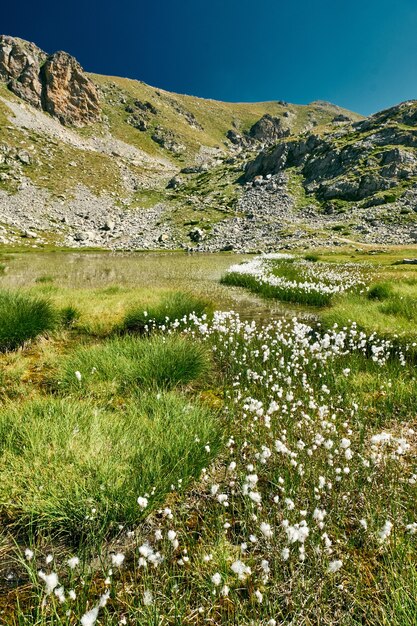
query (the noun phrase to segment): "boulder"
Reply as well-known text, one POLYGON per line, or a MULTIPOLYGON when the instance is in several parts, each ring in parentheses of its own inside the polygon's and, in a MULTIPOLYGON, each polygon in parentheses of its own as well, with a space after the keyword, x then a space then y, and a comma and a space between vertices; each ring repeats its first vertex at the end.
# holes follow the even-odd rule
POLYGON ((199 242, 205 239, 205 232, 198 228, 195 228, 188 233, 188 235, 193 242, 199 242))

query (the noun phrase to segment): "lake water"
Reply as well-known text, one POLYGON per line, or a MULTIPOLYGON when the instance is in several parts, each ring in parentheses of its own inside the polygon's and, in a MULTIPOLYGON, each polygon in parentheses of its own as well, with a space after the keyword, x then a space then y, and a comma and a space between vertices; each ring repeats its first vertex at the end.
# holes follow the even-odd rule
POLYGON ((55 285, 72 288, 102 288, 114 285, 130 287, 155 287, 188 290, 211 299, 219 309, 237 311, 245 319, 263 319, 293 316, 306 316, 302 308, 290 307, 275 301, 261 299, 241 288, 224 286, 219 282, 222 275, 231 264, 242 262, 250 257, 246 255, 222 254, 195 254, 150 252, 136 253, 40 252, 7 255, 2 261, 6 266, 6 271, 0 278, 0 286, 8 288, 28 287, 36 284, 37 278, 51 276, 55 285))

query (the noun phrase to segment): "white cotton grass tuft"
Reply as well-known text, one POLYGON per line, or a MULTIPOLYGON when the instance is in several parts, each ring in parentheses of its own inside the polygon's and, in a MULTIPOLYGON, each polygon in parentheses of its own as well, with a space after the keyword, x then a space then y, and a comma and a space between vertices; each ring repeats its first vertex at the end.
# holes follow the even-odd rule
POLYGON ((137 498, 137 502, 140 508, 143 510, 148 506, 148 498, 140 496, 137 498))
POLYGON ((143 594, 143 602, 145 606, 149 606, 153 604, 153 595, 151 591, 149 590, 145 590, 143 594))
POLYGON ((341 569, 343 565, 343 564, 342 560, 334 560, 329 563, 327 570, 328 573, 335 573, 341 569))
POLYGON ((99 609, 105 607, 110 594, 108 590, 104 595, 102 595, 99 601, 98 605, 97 605, 83 615, 81 619, 81 626, 94 626, 97 620, 99 612, 99 609))
POLYGON ((47 574, 41 570, 38 573, 39 578, 44 581, 45 585, 45 594, 50 595, 58 585, 59 583, 58 579, 58 575, 54 572, 47 574))
POLYGON ((120 567, 124 561, 125 559, 125 555, 121 553, 111 554, 111 559, 112 565, 116 567, 120 567))
POLYGON ((26 548, 24 553, 25 555, 26 560, 30 561, 31 560, 32 560, 34 556, 34 552, 31 549, 27 548, 26 548))
POLYGON ((74 569, 79 565, 80 561, 78 557, 77 556, 73 556, 75 557, 72 557, 67 560, 67 564, 70 569, 74 569))
POLYGON ((393 525, 391 521, 387 520, 382 528, 378 533, 379 538, 381 542, 384 542, 388 538, 391 533, 391 532, 393 525))

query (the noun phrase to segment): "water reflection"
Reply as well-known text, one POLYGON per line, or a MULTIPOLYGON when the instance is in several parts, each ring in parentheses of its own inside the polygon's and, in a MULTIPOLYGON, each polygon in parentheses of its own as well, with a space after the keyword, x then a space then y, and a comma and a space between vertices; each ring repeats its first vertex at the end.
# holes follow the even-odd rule
POLYGON ((54 285, 67 288, 104 288, 113 286, 130 287, 151 287, 184 289, 208 297, 215 302, 218 308, 237 310, 244 319, 260 319, 264 320, 297 315, 304 317, 309 316, 300 308, 290 308, 281 303, 261 299, 241 288, 224 286, 219 283, 220 277, 230 265, 248 259, 248 255, 224 254, 207 254, 189 255, 181 253, 43 253, 17 254, 11 255, 1 262, 6 263, 6 271, 0 278, 0 286, 17 288, 35 285, 40 278, 51 277, 54 285))

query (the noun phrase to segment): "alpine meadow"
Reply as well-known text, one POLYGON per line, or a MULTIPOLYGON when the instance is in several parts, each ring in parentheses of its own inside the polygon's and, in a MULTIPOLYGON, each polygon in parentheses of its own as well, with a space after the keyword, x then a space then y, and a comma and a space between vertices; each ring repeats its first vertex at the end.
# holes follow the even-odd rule
MULTIPOLYGON (((69 52, 49 52, 24 38, 0 35, 0 623, 9 626, 413 626, 417 625, 417 100, 408 100, 367 116, 322 100, 296 105, 283 100, 237 103, 179 94, 134 79, 90 73, 69 52)), ((191 44, 202 54, 193 30, 203 24, 198 1, 189 14, 189 39, 177 36, 175 49, 164 45, 164 20, 153 34, 164 53, 180 60, 191 44)), ((55 42, 57 17, 39 7, 39 16, 21 32, 44 33, 39 40, 55 42), (44 16, 48 37, 38 21, 44 16)), ((221 66, 212 48, 213 67, 200 63, 208 87, 232 73, 232 48, 221 66)), ((128 29, 129 16, 123 13, 108 34, 97 17, 95 36, 113 45, 128 29)), ((68 26, 66 41, 88 58, 90 47, 68 26)), ((131 16, 146 25, 151 11, 165 12, 159 7, 137 6, 131 16)), ((272 78, 261 68, 246 75, 257 85, 272 78)), ((292 47, 278 63, 294 65, 297 52, 292 47)), ((139 33, 121 55, 141 44, 139 33)), ((336 94, 336 76, 324 75, 336 94)), ((180 28, 181 5, 171 28, 180 28)), ((107 2, 94 10, 106 16, 107 2)), ((246 29, 248 48, 257 50, 246 29)), ((214 9, 208 6, 207 29, 214 9)))

